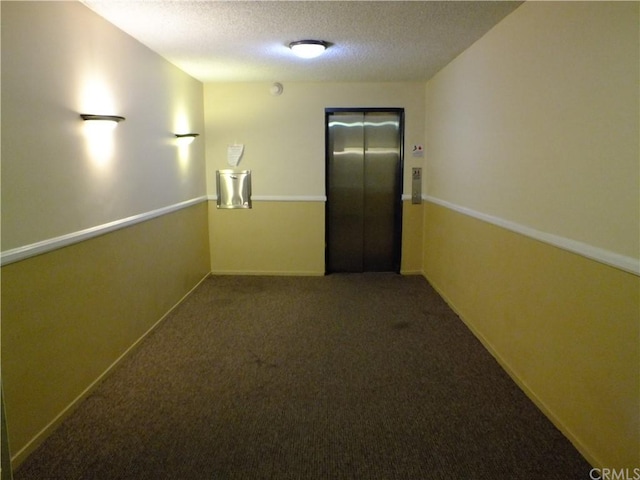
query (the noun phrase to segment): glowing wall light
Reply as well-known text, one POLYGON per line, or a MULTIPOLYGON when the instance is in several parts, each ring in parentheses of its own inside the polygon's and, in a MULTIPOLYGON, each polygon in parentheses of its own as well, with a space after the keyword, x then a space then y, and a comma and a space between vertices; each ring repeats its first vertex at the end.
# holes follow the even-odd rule
POLYGON ((90 155, 97 164, 102 166, 106 165, 111 158, 113 154, 114 147, 113 142, 113 131, 120 121, 126 120, 123 116, 109 115, 85 114, 80 114, 80 117, 84 120, 85 134, 87 142, 88 151, 90 155))
POLYGON ((191 144, 194 140, 200 134, 196 133, 187 133, 183 134, 175 134, 176 140, 177 145, 181 147, 184 146, 191 144))
POLYGON ((125 117, 113 115, 80 114, 81 118, 85 121, 89 128, 92 128, 108 130, 113 130, 117 126, 119 122, 125 120, 125 117))

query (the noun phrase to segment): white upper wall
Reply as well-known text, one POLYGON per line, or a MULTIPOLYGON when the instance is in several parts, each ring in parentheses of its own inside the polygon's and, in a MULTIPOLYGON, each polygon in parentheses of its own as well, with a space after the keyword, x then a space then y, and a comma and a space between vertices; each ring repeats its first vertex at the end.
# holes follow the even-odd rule
POLYGON ((188 131, 204 134, 203 85, 77 2, 1 2, 2 70, 2 251, 13 249, 162 208, 205 195, 204 143, 200 138, 186 150, 177 150, 173 134, 188 131), (90 140, 79 113, 123 115, 127 119, 115 129, 111 140, 90 140))
MULTIPOLYGON (((207 178, 208 192, 215 195, 215 170, 229 168, 227 161, 227 146, 237 142, 245 145, 245 154, 237 168, 252 170, 253 195, 283 197, 321 197, 325 196, 325 108, 347 108, 392 107, 405 108, 405 149, 424 142, 424 83, 304 83, 285 83, 282 95, 273 97, 270 93, 271 83, 211 83, 205 85, 205 114, 207 129, 207 178)), ((422 166, 424 158, 413 158, 410 150, 405 152, 405 192, 409 193, 411 166, 422 166)))
POLYGON ((429 195, 461 207, 632 258, 639 258, 640 245, 639 60, 639 2, 526 2, 432 79, 426 87, 427 174, 429 195))

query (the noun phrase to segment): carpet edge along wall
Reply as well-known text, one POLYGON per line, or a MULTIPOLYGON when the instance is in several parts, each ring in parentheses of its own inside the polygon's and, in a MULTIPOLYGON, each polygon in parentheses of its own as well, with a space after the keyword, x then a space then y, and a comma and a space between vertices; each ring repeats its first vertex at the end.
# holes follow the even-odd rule
POLYGON ((637 373, 640 360, 639 330, 640 294, 640 277, 487 223, 427 201, 425 210, 424 271, 427 278, 481 340, 515 380, 593 465, 614 468, 634 468, 640 466, 640 380, 637 373))
POLYGON ((96 381, 182 298, 209 273, 209 256, 207 240, 206 201, 190 207, 63 248, 2 267, 2 362, 8 432, 14 467, 20 464, 66 415, 96 381))

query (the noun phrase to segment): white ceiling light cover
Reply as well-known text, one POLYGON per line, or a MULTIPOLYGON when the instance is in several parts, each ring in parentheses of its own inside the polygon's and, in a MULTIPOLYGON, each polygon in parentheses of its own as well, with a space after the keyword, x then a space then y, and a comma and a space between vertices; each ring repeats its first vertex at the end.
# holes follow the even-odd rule
POLYGON ((327 47, 326 42, 314 40, 300 40, 302 41, 291 42, 289 46, 293 53, 299 57, 304 58, 314 58, 320 55, 324 52, 327 47))

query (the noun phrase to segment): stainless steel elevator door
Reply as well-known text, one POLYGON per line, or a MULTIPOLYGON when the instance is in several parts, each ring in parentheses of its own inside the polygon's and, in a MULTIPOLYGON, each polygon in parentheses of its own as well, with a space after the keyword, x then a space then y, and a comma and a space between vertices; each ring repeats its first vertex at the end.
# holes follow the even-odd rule
POLYGON ((401 210, 400 183, 402 162, 401 139, 401 111, 327 112, 327 272, 399 271, 401 210))

